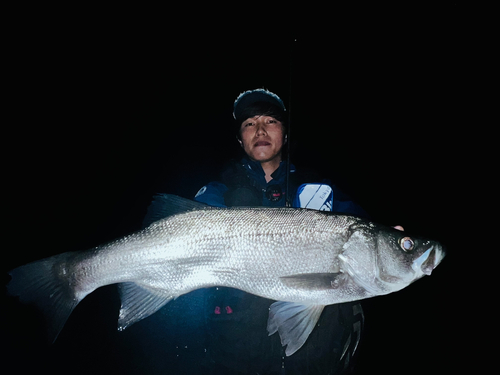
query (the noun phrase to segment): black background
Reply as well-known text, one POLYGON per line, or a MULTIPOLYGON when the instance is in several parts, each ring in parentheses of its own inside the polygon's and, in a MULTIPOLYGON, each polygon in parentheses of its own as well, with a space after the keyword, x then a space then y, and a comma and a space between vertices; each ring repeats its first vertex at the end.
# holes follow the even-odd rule
MULTIPOLYGON (((65 17, 47 16, 51 11, 18 13, 7 42, 8 132, 4 132, 5 213, 10 217, 7 236, 12 240, 3 272, 30 261, 62 252, 87 249, 138 229, 154 192, 168 192, 191 198, 206 183, 217 178, 218 169, 227 159, 242 155, 232 132, 232 102, 241 91, 264 87, 278 94, 292 110, 292 162, 321 171, 370 213, 374 220, 390 225, 403 225, 407 231, 439 240, 449 249, 448 256, 432 275, 400 292, 364 302, 367 329, 359 350, 358 373, 383 370, 387 374, 414 373, 437 373, 459 365, 456 327, 453 273, 464 250, 456 238, 458 217, 462 206, 456 188, 458 180, 464 192, 474 181, 463 174, 465 160, 460 155, 468 136, 460 131, 468 115, 466 106, 469 30, 467 8, 453 3, 431 8, 411 5, 398 9, 349 9, 326 14, 322 9, 309 10, 307 15, 296 9, 293 17, 263 17, 260 11, 245 21, 239 12, 226 9, 227 16, 216 19, 171 11, 137 13, 133 10, 65 10, 65 17)), ((2 362, 14 366, 39 366, 29 360, 54 361, 51 350, 43 347, 35 358, 30 351, 38 349, 36 322, 28 321, 21 308, 7 300, 2 333, 12 345, 2 362)), ((95 348, 82 351, 88 360, 93 354, 103 362, 102 372, 113 372, 113 364, 105 362, 106 335, 113 335, 119 301, 109 301, 108 312, 92 311, 93 317, 77 311, 68 324, 89 329, 77 337, 95 348)), ((72 344, 69 329, 63 339, 72 344)))

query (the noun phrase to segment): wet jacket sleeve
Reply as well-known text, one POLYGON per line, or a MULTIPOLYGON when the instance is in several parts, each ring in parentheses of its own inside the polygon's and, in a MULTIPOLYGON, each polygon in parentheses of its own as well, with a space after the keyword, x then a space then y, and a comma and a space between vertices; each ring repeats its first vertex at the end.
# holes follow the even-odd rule
POLYGON ((210 183, 201 188, 196 195, 194 199, 196 201, 207 204, 211 206, 218 207, 226 207, 224 200, 224 195, 228 190, 227 186, 221 183, 217 182, 210 182, 210 183))

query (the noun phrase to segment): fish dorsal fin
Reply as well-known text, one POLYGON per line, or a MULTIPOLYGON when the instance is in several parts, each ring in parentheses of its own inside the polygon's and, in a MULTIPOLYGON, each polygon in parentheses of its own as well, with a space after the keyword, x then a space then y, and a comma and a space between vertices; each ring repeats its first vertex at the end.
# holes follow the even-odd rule
POLYGON ((152 223, 170 216, 190 211, 202 209, 209 207, 205 204, 170 194, 158 194, 153 197, 153 200, 149 207, 143 222, 144 227, 148 226, 152 223))
POLYGON ((128 282, 119 284, 119 290, 121 298, 121 307, 118 322, 118 330, 122 331, 131 325, 149 316, 157 311, 167 303, 174 298, 174 297, 143 288, 132 282, 128 282))
POLYGON ((286 285, 293 288, 311 290, 320 290, 337 289, 344 285, 347 280, 346 274, 341 273, 313 273, 309 274, 300 274, 288 276, 281 277, 280 280, 286 285))
POLYGON ((301 348, 314 328, 324 308, 324 305, 305 305, 296 303, 280 301, 273 303, 270 307, 267 329, 270 336, 278 331, 280 336, 282 345, 287 346, 285 352, 288 357, 301 348))

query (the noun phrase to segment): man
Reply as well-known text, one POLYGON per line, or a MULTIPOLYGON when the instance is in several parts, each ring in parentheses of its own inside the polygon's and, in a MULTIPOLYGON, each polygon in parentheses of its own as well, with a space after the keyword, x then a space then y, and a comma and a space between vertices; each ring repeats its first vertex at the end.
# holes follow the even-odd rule
MULTIPOLYGON (((240 162, 231 162, 221 175, 221 182, 212 182, 200 189, 194 200, 218 207, 233 206, 285 206, 286 178, 286 163, 283 159, 284 147, 287 141, 286 109, 281 99, 275 94, 262 89, 244 92, 235 100, 233 116, 235 120, 237 139, 246 155, 240 162)), ((351 201, 337 187, 333 186, 334 194, 334 202, 333 211, 360 216, 367 216, 366 212, 351 201)), ((297 171, 294 166, 290 165, 291 184, 290 191, 290 199, 293 199, 297 187, 303 182, 318 182, 318 175, 312 171, 297 171)))
MULTIPOLYGON (((290 357, 286 357, 278 335, 268 336, 266 329, 269 307, 273 301, 258 297, 235 289, 218 287, 206 290, 207 336, 207 358, 213 373, 243 374, 340 374, 348 371, 359 340, 363 322, 362 310, 358 303, 353 303, 329 306, 325 308, 317 325, 302 348, 290 357)), ((235 101, 233 116, 235 120, 237 138, 246 156, 241 161, 230 163, 221 175, 221 181, 212 182, 200 189, 194 200, 218 207, 245 206, 285 206, 287 191, 287 164, 283 157, 284 146, 287 141, 286 109, 281 99, 275 94, 262 89, 243 92, 235 101)), ((351 201, 333 185, 333 211, 366 217, 365 211, 351 201)), ((301 183, 318 182, 318 178, 311 172, 299 171, 290 164, 289 194, 292 198, 301 183)))

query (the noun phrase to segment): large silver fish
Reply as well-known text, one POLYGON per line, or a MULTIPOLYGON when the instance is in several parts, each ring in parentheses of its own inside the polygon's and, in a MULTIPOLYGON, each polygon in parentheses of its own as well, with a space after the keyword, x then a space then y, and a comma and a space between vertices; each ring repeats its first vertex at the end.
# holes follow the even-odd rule
POLYGON ((120 283, 121 303, 118 325, 119 331, 151 315, 172 299, 199 288, 221 286, 237 288, 253 294, 279 301, 271 305, 267 329, 270 335, 278 331, 287 355, 291 355, 303 345, 316 323, 325 305, 353 301, 398 291, 424 275, 429 275, 444 257, 444 251, 439 243, 409 236, 403 232, 356 217, 304 209, 280 208, 210 208, 202 204, 171 195, 159 195, 153 205, 163 208, 153 219, 164 217, 140 231, 89 251, 64 253, 19 267, 10 272, 12 279, 7 287, 10 294, 19 295, 21 301, 35 304, 44 312, 49 328, 49 338, 54 340, 74 308, 85 296, 104 285, 120 283))

